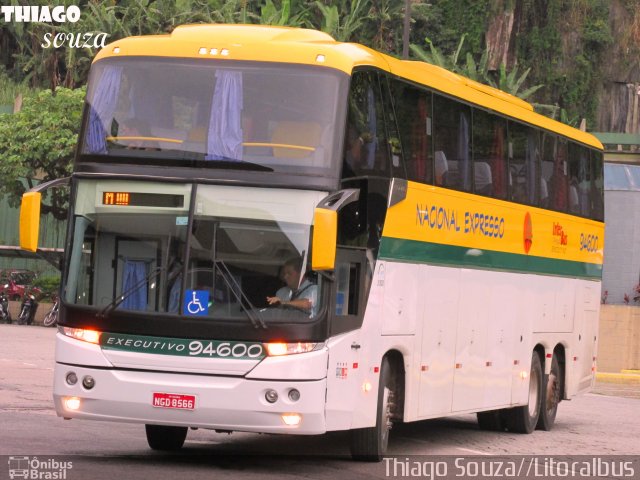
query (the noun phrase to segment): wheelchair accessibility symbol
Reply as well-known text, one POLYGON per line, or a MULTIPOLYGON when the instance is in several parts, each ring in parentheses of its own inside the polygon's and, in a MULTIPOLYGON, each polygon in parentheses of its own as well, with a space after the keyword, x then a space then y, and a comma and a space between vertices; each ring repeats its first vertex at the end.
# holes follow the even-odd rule
POLYGON ((187 290, 185 295, 183 309, 183 315, 201 316, 205 316, 208 314, 209 302, 209 292, 205 290, 187 290))

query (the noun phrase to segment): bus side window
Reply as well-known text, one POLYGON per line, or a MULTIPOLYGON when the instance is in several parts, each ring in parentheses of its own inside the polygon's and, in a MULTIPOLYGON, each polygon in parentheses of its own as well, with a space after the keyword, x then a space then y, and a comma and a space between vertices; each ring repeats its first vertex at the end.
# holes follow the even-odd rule
POLYGON ((601 221, 604 221, 604 189, 603 166, 603 153, 591 150, 591 157, 592 179, 591 195, 592 213, 591 218, 601 221))
POLYGON ((434 136, 436 168, 436 184, 457 190, 470 192, 472 188, 471 169, 471 112, 468 106, 448 99, 439 95, 434 95, 434 136), (441 159, 446 159, 446 168, 441 168, 439 173, 439 166, 445 165, 441 159))
POLYGON ((509 122, 509 149, 510 200, 520 203, 537 206, 541 182, 540 179, 539 132, 527 126, 513 122, 509 122))
POLYGON ((379 79, 383 102, 386 133, 388 144, 388 151, 391 161, 391 177, 406 178, 406 173, 405 162, 403 156, 403 150, 398 129, 397 116, 398 112, 390 90, 390 81, 387 75, 380 74, 379 79))
POLYGON ((473 142, 474 164, 474 191, 479 194, 501 199, 505 199, 507 195, 507 172, 506 139, 506 120, 482 110, 476 109, 473 113, 473 142))
MULTIPOLYGON (((567 212, 568 208, 569 188, 568 163, 568 144, 566 140, 555 135, 545 133, 543 137, 542 181, 545 181, 548 189, 548 197, 545 204, 541 202, 541 207, 563 212, 567 212)), ((572 198, 576 198, 577 192, 573 192, 572 198)))
POLYGON ((570 142, 569 147, 569 213, 589 217, 591 213, 591 203, 590 199, 591 191, 591 177, 589 151, 586 148, 570 142))
POLYGON ((342 178, 347 178, 357 176, 382 176, 389 177, 389 150, 386 135, 384 112, 380 95, 380 88, 377 73, 371 71, 355 72, 352 77, 348 105, 347 124, 342 178))
POLYGON ((394 79, 392 83, 392 93, 395 100, 397 120, 408 179, 422 183, 433 184, 432 98, 431 92, 417 88, 394 79))

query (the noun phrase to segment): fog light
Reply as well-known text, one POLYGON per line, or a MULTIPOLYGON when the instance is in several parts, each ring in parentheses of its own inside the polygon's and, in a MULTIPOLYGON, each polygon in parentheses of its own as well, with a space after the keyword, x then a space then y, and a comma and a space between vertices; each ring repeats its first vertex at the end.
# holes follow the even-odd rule
POLYGON ((282 418, 285 424, 291 426, 296 426, 300 424, 301 420, 301 415, 296 413, 284 413, 286 414, 282 414, 282 418))
POLYGON ((300 398, 300 392, 296 389, 292 389, 288 392, 288 396, 291 401, 294 402, 298 401, 300 398))
POLYGON ((83 379, 82 383, 84 387, 85 388, 89 390, 92 389, 95 385, 95 381, 93 377, 89 376, 85 376, 83 379))
POLYGON ((274 390, 268 390, 265 394, 265 399, 270 403, 275 403, 278 399, 278 395, 276 391, 274 390))
POLYGON ((527 371, 521 371, 520 374, 520 378, 524 380, 528 378, 528 376, 529 376, 527 371))
POLYGON ((67 410, 71 410, 74 411, 79 409, 80 407, 80 399, 76 397, 68 397, 64 399, 64 405, 67 410))
POLYGON ((73 372, 69 372, 66 376, 66 382, 67 384, 72 386, 76 384, 78 380, 77 375, 73 372))

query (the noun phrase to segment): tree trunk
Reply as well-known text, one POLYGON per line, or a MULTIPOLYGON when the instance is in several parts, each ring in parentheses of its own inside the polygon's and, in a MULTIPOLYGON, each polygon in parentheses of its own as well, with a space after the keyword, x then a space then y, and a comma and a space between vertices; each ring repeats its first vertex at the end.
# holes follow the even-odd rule
POLYGON ((514 62, 512 44, 512 36, 515 17, 513 7, 508 4, 511 2, 501 0, 502 5, 498 12, 490 22, 488 28, 486 35, 486 44, 488 52, 488 61, 487 65, 489 71, 495 71, 499 70, 501 64, 511 67, 514 62))

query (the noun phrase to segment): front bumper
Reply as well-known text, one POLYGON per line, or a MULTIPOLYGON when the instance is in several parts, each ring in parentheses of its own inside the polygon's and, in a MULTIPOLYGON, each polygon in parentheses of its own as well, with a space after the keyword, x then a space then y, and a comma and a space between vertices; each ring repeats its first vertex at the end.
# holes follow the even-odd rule
POLYGON ((57 414, 62 417, 69 418, 206 428, 250 432, 299 434, 321 434, 326 432, 325 409, 326 379, 307 381, 252 380, 242 377, 201 375, 126 370, 114 368, 94 368, 77 366, 56 362, 54 379, 54 401, 57 414), (154 392, 196 395, 195 410, 181 410, 153 407, 152 402, 154 392), (286 425, 281 416, 285 413, 297 413, 303 418, 297 426, 286 425), (65 397, 76 397, 80 399, 80 408, 71 412, 64 406, 65 397), (278 392, 278 400, 272 404, 265 401, 265 393, 269 388, 278 392), (82 379, 88 375, 94 378, 95 385, 90 391, 82 386, 82 379), (300 392, 300 399, 295 402, 289 401, 288 393, 293 387, 300 392), (78 376, 78 382, 72 386, 67 384, 65 378, 72 371, 78 376))

